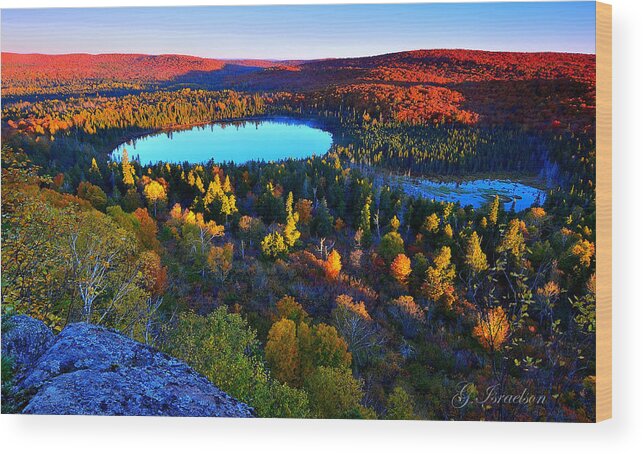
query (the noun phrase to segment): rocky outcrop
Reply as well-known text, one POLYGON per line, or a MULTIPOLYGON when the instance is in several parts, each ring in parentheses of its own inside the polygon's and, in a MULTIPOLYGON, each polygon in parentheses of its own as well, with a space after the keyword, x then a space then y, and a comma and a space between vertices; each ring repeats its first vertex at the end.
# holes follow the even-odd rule
POLYGON ((80 323, 69 325, 56 337, 43 323, 20 315, 9 320, 7 332, 2 336, 2 353, 10 356, 16 366, 15 391, 25 397, 26 404, 21 412, 31 414, 125 415, 253 417, 252 409, 223 392, 184 363, 143 344, 139 343, 116 332, 95 325, 80 323))
POLYGON ((24 315, 18 315, 12 317, 3 324, 3 329, 1 347, 2 355, 10 355, 14 368, 18 370, 23 370, 33 363, 50 347, 53 342, 55 337, 52 332, 43 322, 24 315))

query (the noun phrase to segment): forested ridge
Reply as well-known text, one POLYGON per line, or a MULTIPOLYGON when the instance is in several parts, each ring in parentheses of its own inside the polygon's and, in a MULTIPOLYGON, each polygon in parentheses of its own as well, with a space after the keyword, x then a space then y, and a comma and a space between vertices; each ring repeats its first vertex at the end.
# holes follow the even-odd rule
POLYGON ((103 94, 190 88, 229 89, 256 92, 289 92, 298 103, 302 101, 320 110, 326 107, 333 109, 346 103, 380 120, 380 115, 411 123, 437 122, 444 120, 471 124, 481 122, 491 124, 511 123, 543 128, 560 126, 574 129, 591 127, 595 109, 595 56, 590 54, 497 52, 438 49, 410 51, 369 57, 302 61, 218 60, 176 55, 88 54, 51 55, 2 53, 3 97, 10 101, 31 100, 36 95, 67 97, 82 93, 90 95, 103 94))
MULTIPOLYGON (((186 361, 224 391, 254 407, 259 416, 352 418, 589 421, 594 418, 595 366, 595 156, 593 129, 591 56, 551 54, 520 55, 453 51, 428 51, 351 60, 342 59, 277 66, 233 79, 249 91, 205 88, 156 89, 119 96, 90 95, 83 89, 51 100, 10 102, 2 112, 2 314, 24 313, 44 321, 56 331, 79 319, 104 325, 186 361), (274 115, 310 118, 333 133, 335 144, 326 156, 267 163, 141 164, 129 153, 114 161, 109 154, 118 143, 140 134, 229 120, 258 119, 274 115), (551 184, 545 204, 520 212, 505 210, 497 197, 480 209, 407 196, 400 188, 375 183, 370 169, 453 178, 489 173, 546 175, 551 184), (537 83, 541 90, 518 114, 505 107, 530 96, 524 85, 511 103, 486 84, 485 102, 465 90, 453 95, 453 84, 500 81, 537 83), (464 383, 469 395, 483 399, 490 388, 501 394, 545 396, 544 403, 453 405, 464 383), (302 89, 292 74, 314 71, 351 79, 350 83, 302 89), (382 88, 352 83, 356 70, 362 80, 384 82, 382 88), (393 84, 400 81, 434 84, 429 88, 393 84), (268 88, 265 80, 281 82, 268 88)), ((52 71, 63 83, 68 76, 52 71)))

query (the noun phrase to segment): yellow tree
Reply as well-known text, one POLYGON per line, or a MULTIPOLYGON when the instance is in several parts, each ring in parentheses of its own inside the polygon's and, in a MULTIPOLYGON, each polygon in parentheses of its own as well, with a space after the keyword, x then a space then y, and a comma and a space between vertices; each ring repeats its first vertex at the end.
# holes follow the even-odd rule
MULTIPOLYGON (((190 254, 192 254, 195 265, 200 269, 201 276, 205 277, 207 267, 208 269, 207 259, 213 240, 224 235, 224 226, 219 225, 214 221, 205 221, 202 213, 195 213, 188 209, 183 212, 180 220, 170 219, 171 224, 178 223, 181 227, 181 234, 183 243, 190 254)), ((176 213, 175 208, 172 213, 176 213)))
POLYGON ((175 203, 175 204, 170 211, 170 218, 174 220, 180 220, 182 217, 182 208, 180 204, 179 203, 175 203))
POLYGON ((427 268, 425 281, 422 286, 422 292, 426 297, 435 302, 441 302, 448 310, 455 300, 453 282, 455 275, 455 267, 451 262, 451 249, 447 246, 443 246, 434 258, 433 264, 427 268))
POLYGON ((329 280, 334 280, 338 277, 342 267, 341 256, 335 249, 328 255, 327 259, 324 263, 324 269, 326 276, 329 280))
POLYGON ((444 233, 446 237, 450 239, 453 238, 453 230, 450 224, 446 224, 446 225, 444 228, 444 233))
POLYGON ((299 384, 303 384, 303 382, 315 372, 315 369, 318 365, 318 359, 316 355, 316 347, 317 343, 314 331, 305 320, 297 323, 297 336, 300 355, 299 384))
POLYGON ((509 323, 504 310, 500 305, 495 307, 479 315, 477 323, 473 330, 473 334, 485 350, 493 351, 498 351, 505 341, 509 333, 509 323))
POLYGON ((157 223, 149 214, 147 209, 143 208, 139 208, 132 214, 139 222, 139 224, 135 230, 136 235, 144 248, 153 250, 160 253, 161 246, 157 237, 158 229, 157 223))
POLYGON ((313 413, 317 418, 344 418, 348 417, 355 412, 359 414, 367 413, 360 403, 364 395, 362 390, 363 384, 362 380, 355 379, 349 369, 344 369, 328 367, 321 367, 305 382, 305 388, 308 393, 313 413))
POLYGON ((261 242, 261 250, 264 257, 270 259, 275 260, 283 256, 287 253, 287 247, 283 236, 277 232, 273 232, 266 235, 261 242))
POLYGON ((99 187, 92 184, 88 182, 81 182, 78 187, 77 192, 78 197, 88 201, 98 210, 104 212, 106 208, 107 202, 107 197, 103 190, 99 187))
POLYGON ((144 190, 144 194, 149 204, 153 204, 154 208, 154 215, 156 218, 157 212, 157 205, 159 201, 163 201, 167 198, 165 188, 158 181, 152 180, 145 186, 144 190))
POLYGON ((218 174, 216 175, 214 180, 209 183, 208 187, 203 199, 203 202, 206 207, 209 207, 215 200, 219 200, 223 194, 218 174))
POLYGON ((95 158, 92 158, 92 161, 90 169, 90 173, 96 173, 100 175, 100 170, 97 164, 97 162, 95 158))
MULTIPOLYGON (((193 226, 194 224, 198 229, 198 233, 199 245, 203 254, 205 251, 207 246, 211 243, 214 238, 224 236, 224 226, 220 226, 214 221, 205 221, 202 213, 195 213, 193 226)), ((187 219, 189 223, 192 218, 188 214, 187 219)))
POLYGON ((439 229, 440 220, 436 213, 432 213, 432 214, 426 217, 422 226, 422 230, 427 233, 432 234, 437 233, 439 229))
POLYGON ((300 238, 301 234, 297 229, 297 223, 299 220, 299 214, 293 211, 293 196, 292 192, 289 192, 286 203, 286 223, 284 229, 284 239, 286 243, 289 247, 295 246, 296 242, 300 238))
POLYGON ((230 179, 228 175, 226 175, 222 188, 222 190, 226 193, 231 193, 234 191, 233 190, 230 179))
POLYGON ((162 266, 160 256, 152 250, 142 252, 140 260, 143 279, 143 284, 147 292, 145 305, 141 309, 138 317, 141 321, 138 331, 140 338, 142 338, 146 344, 152 343, 157 336, 153 335, 153 329, 154 322, 158 319, 156 315, 163 301, 163 297, 167 284, 167 268, 162 266))
POLYGON ((408 283, 408 278, 412 271, 411 266, 411 260, 404 254, 398 254, 391 264, 390 268, 391 274, 400 284, 405 285, 408 283))
POLYGON ((233 266, 233 250, 234 248, 232 243, 226 243, 222 246, 212 246, 209 251, 207 261, 210 269, 221 283, 225 282, 233 266))
POLYGON ((226 177, 224 184, 222 186, 218 172, 209 184, 203 199, 203 202, 207 210, 215 215, 222 215, 225 219, 225 223, 228 224, 228 217, 238 211, 236 204, 236 198, 232 192, 232 187, 230 183, 229 177, 226 177))
POLYGON ((102 175, 95 158, 92 158, 92 161, 91 166, 88 173, 89 175, 89 179, 92 183, 96 185, 100 185, 102 181, 102 175))
POLYGON ((195 175, 193 170, 190 170, 188 173, 187 179, 188 185, 192 187, 195 186, 196 182, 196 180, 195 175))
POLYGON ((480 244, 480 239, 476 231, 474 231, 467 241, 465 260, 465 264, 474 275, 479 273, 488 269, 488 264, 486 255, 482 250, 480 244))
POLYGON ((135 177, 135 170, 132 164, 130 163, 127 150, 123 148, 121 165, 123 177, 123 182, 125 186, 129 187, 133 187, 135 184, 134 175, 135 177))
POLYGON ((525 222, 518 219, 512 219, 509 223, 507 228, 497 249, 498 253, 508 252, 514 259, 516 263, 520 262, 526 248, 523 232, 526 232, 525 222))
POLYGON ((490 205, 488 220, 491 225, 496 225, 498 220, 499 208, 499 197, 500 196, 496 195, 490 205))
POLYGON ((391 231, 395 231, 396 232, 398 231, 400 226, 400 222, 398 218, 394 215, 390 222, 390 225, 391 231))
POLYGON ((225 218, 226 225, 228 222, 228 217, 235 213, 239 211, 236 205, 236 198, 234 194, 226 195, 224 194, 221 199, 221 213, 225 218))
POLYGON ((197 174, 195 181, 195 185, 197 188, 199 192, 203 194, 205 191, 204 185, 202 180, 200 176, 197 174))
POLYGON ((275 319, 278 320, 284 318, 292 320, 297 323, 308 321, 309 316, 302 306, 291 296, 283 296, 276 304, 276 314, 275 319))
POLYGON ((595 246, 592 242, 585 240, 580 240, 573 245, 571 249, 571 253, 576 257, 581 265, 586 268, 590 266, 592 258, 595 254, 595 246))
POLYGON ((284 382, 294 386, 300 386, 310 375, 315 373, 315 369, 323 366, 328 367, 349 368, 351 363, 351 355, 348 351, 346 342, 339 335, 334 327, 321 323, 311 328, 305 321, 297 322, 288 318, 283 318, 273 324, 269 332, 265 350, 267 361, 275 377, 284 382))
POLYGON ((3 146, 2 163, 2 299, 3 311, 6 306, 12 306, 15 311, 41 320, 54 329, 59 330, 63 328, 65 312, 55 311, 55 303, 60 301, 68 278, 67 255, 64 238, 70 218, 62 215, 58 210, 32 194, 38 189, 30 180, 37 177, 27 174, 21 169, 12 169, 11 155, 7 156, 3 146))
POLYGON ((340 336, 335 327, 328 325, 324 323, 320 323, 313 328, 314 350, 314 363, 318 366, 325 366, 343 368, 349 368, 351 364, 352 356, 348 349, 347 342, 340 336))
POLYGON ((296 325, 294 321, 285 318, 273 324, 269 332, 265 350, 266 359, 274 376, 279 380, 288 384, 297 386, 301 384, 299 371, 300 361, 300 356, 297 338, 297 334, 296 325))
POLYGON ((358 227, 362 232, 362 241, 366 246, 370 245, 372 237, 371 226, 371 204, 372 200, 369 194, 361 210, 358 222, 358 227))

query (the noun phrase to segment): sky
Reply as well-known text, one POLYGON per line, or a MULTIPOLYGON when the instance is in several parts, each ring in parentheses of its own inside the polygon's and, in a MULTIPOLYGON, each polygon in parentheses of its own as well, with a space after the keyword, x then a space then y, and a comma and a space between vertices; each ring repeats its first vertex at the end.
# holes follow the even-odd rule
POLYGON ((2 9, 1 21, 2 51, 26 53, 120 53, 181 54, 215 58, 304 59, 336 57, 366 56, 413 49, 457 48, 505 51, 546 51, 595 53, 595 2, 538 2, 534 3, 387 4, 367 5, 252 6, 117 8, 2 9))

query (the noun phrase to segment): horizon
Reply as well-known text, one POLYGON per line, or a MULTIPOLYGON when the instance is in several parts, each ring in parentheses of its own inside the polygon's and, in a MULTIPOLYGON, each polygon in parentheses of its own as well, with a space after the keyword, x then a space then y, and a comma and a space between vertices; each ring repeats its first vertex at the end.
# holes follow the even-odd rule
POLYGON ((205 60, 232 61, 244 61, 273 62, 278 63, 298 61, 303 62, 308 62, 328 60, 346 60, 377 57, 413 52, 454 51, 519 54, 558 54, 581 55, 596 55, 596 53, 582 52, 546 51, 535 51, 531 52, 521 51, 503 51, 482 49, 448 48, 437 48, 435 49, 411 49, 392 52, 386 52, 382 54, 364 55, 353 55, 346 57, 326 57, 305 59, 301 58, 286 59, 264 58, 228 57, 224 58, 212 57, 205 57, 200 55, 168 53, 156 54, 148 54, 137 52, 103 52, 99 53, 83 52, 55 53, 49 54, 41 52, 23 52, 1 51, 2 54, 23 55, 35 55, 49 57, 61 57, 73 55, 85 55, 93 57, 112 55, 138 55, 148 57, 180 57, 197 58, 205 60))
POLYGON ((547 51, 501 51, 471 48, 425 48, 421 49, 412 49, 369 55, 358 55, 342 57, 326 57, 306 59, 277 59, 268 57, 264 58, 228 57, 224 58, 214 57, 207 57, 199 55, 190 54, 164 53, 155 54, 134 52, 103 52, 99 53, 81 52, 57 53, 27 52, 15 52, 2 50, 0 53, 27 56, 27 55, 48 56, 70 56, 74 55, 97 56, 136 55, 153 57, 172 56, 195 58, 210 60, 229 61, 266 61, 279 63, 284 62, 298 61, 307 62, 329 60, 356 59, 366 58, 404 53, 423 51, 465 51, 491 53, 507 53, 530 54, 546 54, 595 55, 595 53, 583 52, 547 51))
POLYGON ((417 50, 476 50, 488 52, 559 53, 595 54, 595 2, 574 2, 538 3, 532 2, 480 3, 372 4, 242 6, 223 6, 7 9, 2 9, 2 52, 24 54, 64 55, 69 54, 113 54, 180 55, 222 60, 268 60, 272 61, 356 58, 417 50), (377 38, 369 37, 373 30, 377 30, 377 38))

